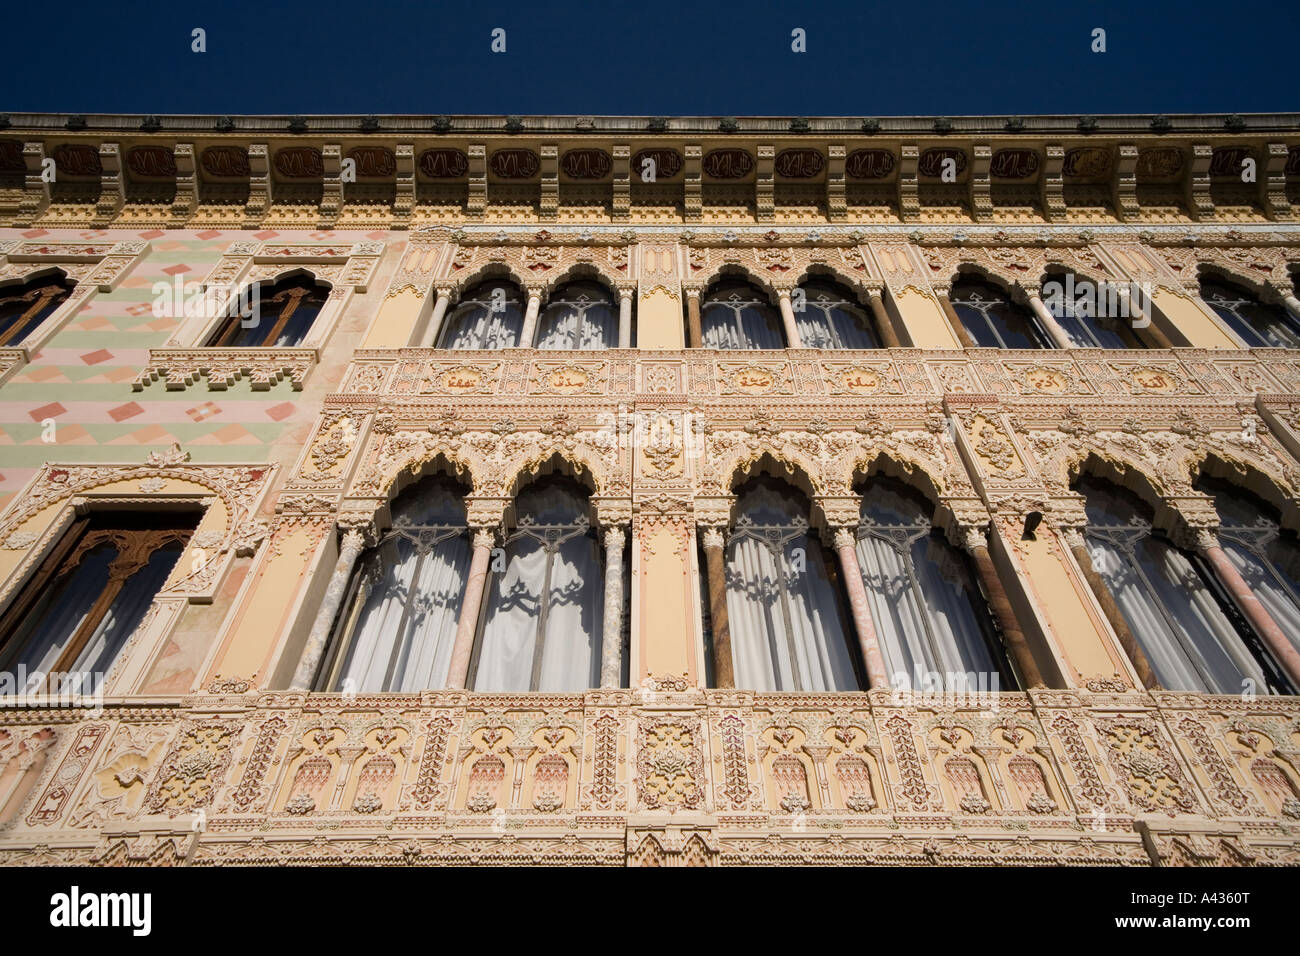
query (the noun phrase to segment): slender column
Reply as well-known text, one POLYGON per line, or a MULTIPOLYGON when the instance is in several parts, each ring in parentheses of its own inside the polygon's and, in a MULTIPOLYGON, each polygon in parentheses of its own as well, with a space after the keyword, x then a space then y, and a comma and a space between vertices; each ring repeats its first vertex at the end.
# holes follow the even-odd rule
POLYGON ((940 288, 935 288, 935 292, 941 307, 948 319, 957 338, 964 348, 975 348, 979 347, 966 328, 954 308, 948 295, 948 290, 940 288))
POLYGON ((865 588, 856 554, 856 536, 850 528, 839 528, 834 533, 834 545, 840 562, 843 578, 849 597, 854 623, 867 672, 869 689, 886 689, 890 687, 887 671, 869 610, 865 588))
POLYGON ((687 302, 688 346, 692 348, 702 348, 702 331, 700 301, 701 289, 686 289, 687 302))
POLYGON ((713 637, 714 669, 715 681, 717 688, 734 688, 734 676, 726 598, 724 544, 724 535, 721 529, 707 528, 703 532, 703 544, 705 552, 713 637))
POLYGON ((618 348, 623 349, 631 348, 632 336, 632 303, 633 291, 629 289, 620 290, 619 326, 618 331, 618 348))
POLYGON ((1110 589, 1097 571, 1088 552, 1083 534, 1078 529, 1064 529, 1063 537, 1089 586, 1092 590, 1124 651, 1132 663, 1143 686, 1147 689, 1161 689, 1158 680, 1150 663, 1114 599, 1110 589))
POLYGON ((527 306, 520 338, 519 348, 533 348, 536 328, 540 308, 541 292, 529 290, 527 306))
POLYGON ((354 529, 346 532, 342 539, 338 558, 324 595, 320 603, 305 647, 291 684, 291 691, 309 691, 315 678, 338 611, 346 592, 351 573, 364 545, 364 535, 359 531, 354 529))
POLYGON ((877 288, 870 288, 869 293, 869 304, 875 320, 876 327, 885 348, 899 348, 901 345, 888 312, 883 301, 881 290, 877 288))
POLYGON ((440 329, 450 302, 450 290, 444 289, 436 289, 437 298, 424 335, 421 342, 421 348, 431 348, 435 347, 440 329))
POLYGON ((1068 334, 1047 308, 1039 294, 1035 292, 1028 295, 1030 307, 1058 348, 1067 349, 1078 347, 1070 338, 1068 334))
POLYGON ((495 534, 492 529, 481 528, 474 531, 471 563, 465 586, 447 677, 447 689, 465 689, 475 636, 495 534))
POLYGON ((615 525, 605 529, 605 583, 603 633, 601 664, 601 688, 619 688, 622 681, 622 624, 624 600, 623 589, 623 555, 626 533, 626 527, 615 525))
POLYGON ((1024 633, 1019 626, 1007 595, 988 550, 986 531, 978 528, 968 528, 965 533, 965 545, 973 558, 991 610, 999 624, 1008 648, 1015 660, 1027 687, 1036 688, 1046 686, 1027 643, 1024 633))
POLYGON ((1300 300, 1293 294, 1287 293, 1282 295, 1282 301, 1287 309, 1296 319, 1300 319, 1300 300))
POLYGON ((1208 560, 1220 580, 1232 595, 1233 599, 1272 652, 1275 658, 1294 686, 1300 689, 1300 654, 1253 592, 1221 547, 1215 534, 1207 529, 1198 529, 1194 538, 1196 549, 1208 560))
POLYGON ((798 331, 792 306, 790 291, 783 289, 778 291, 779 306, 786 334, 788 348, 803 348, 801 338, 798 331))

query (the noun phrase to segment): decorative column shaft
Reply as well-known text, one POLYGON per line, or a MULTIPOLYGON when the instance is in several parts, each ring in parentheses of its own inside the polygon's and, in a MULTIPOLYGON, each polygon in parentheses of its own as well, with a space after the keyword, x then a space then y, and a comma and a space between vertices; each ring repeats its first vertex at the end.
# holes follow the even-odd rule
POLYGON ((450 302, 450 291, 438 288, 436 301, 420 346, 427 349, 435 347, 444 317, 450 302))
POLYGON ((960 317, 956 312, 948 296, 948 290, 935 288, 935 292, 941 307, 948 319, 958 340, 964 348, 975 348, 979 347, 966 328, 960 317))
POLYGON ((1300 319, 1300 300, 1293 294, 1283 294, 1282 300, 1287 309, 1296 319, 1300 319))
POLYGON ((621 526, 610 526, 605 531, 605 582, 603 632, 601 663, 601 689, 620 688, 622 681, 622 625, 624 598, 623 591, 623 555, 626 533, 626 529, 621 526))
POLYGON ((1288 638, 1253 592, 1221 547, 1215 534, 1204 528, 1195 533, 1195 547, 1210 563, 1219 579, 1231 594, 1235 602, 1264 641, 1295 688, 1300 689, 1300 653, 1288 638))
POLYGON ((527 307, 521 332, 519 347, 532 349, 534 341, 541 300, 540 292, 530 291, 528 295, 527 307))
POLYGON ((296 691, 310 691, 316 676, 337 614, 347 590, 347 586, 354 566, 364 546, 364 535, 356 529, 345 532, 343 536, 337 561, 318 609, 301 658, 293 678, 290 689, 296 691))
POLYGON ((1028 688, 1045 687, 1044 681, 1017 620, 988 549, 986 533, 982 529, 972 528, 965 531, 965 545, 973 558, 991 610, 1001 629, 1007 646, 1015 661, 1028 688))
POLYGON ((484 592, 490 558, 495 535, 491 529, 477 529, 474 534, 471 563, 465 586, 447 677, 447 689, 457 690, 465 689, 479 614, 484 592))
POLYGON ((789 290, 780 290, 778 294, 780 311, 786 334, 788 348, 802 348, 802 343, 797 327, 791 301, 791 294, 789 290))
POLYGON ((720 529, 706 528, 703 533, 703 544, 706 558, 708 587, 712 627, 715 683, 717 688, 734 688, 734 675, 727 608, 725 577, 724 535, 720 529))
POLYGON ((702 331, 700 301, 701 291, 697 289, 686 289, 687 303, 688 345, 691 348, 702 348, 702 331))
POLYGON ((1058 348, 1069 349, 1077 347, 1068 334, 1048 309, 1038 293, 1033 293, 1028 296, 1030 307, 1058 348))
POLYGON ((632 336, 632 300, 633 292, 629 290, 620 290, 620 301, 618 337, 618 348, 623 349, 631 348, 632 336))
POLYGON ((1141 647, 1118 606, 1109 588, 1093 564, 1082 533, 1075 529, 1068 529, 1062 534, 1084 577, 1099 603, 1123 650, 1132 663, 1143 686, 1147 689, 1161 689, 1151 664, 1141 647))
POLYGON ((849 596, 851 609, 867 675, 869 689, 886 689, 891 686, 868 605, 867 597, 856 552, 856 536, 850 528, 840 528, 834 532, 834 544, 840 563, 844 582, 849 596))
POLYGON ((899 348, 901 345, 890 317, 885 306, 881 290, 872 287, 869 291, 869 303, 883 346, 887 348, 899 348))

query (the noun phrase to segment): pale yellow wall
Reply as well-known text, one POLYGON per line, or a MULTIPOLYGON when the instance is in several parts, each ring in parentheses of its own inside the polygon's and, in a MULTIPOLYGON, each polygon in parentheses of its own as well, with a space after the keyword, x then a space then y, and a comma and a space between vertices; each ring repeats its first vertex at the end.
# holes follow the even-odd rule
POLYGON ((908 336, 915 347, 930 349, 957 349, 961 346, 950 326, 947 318, 937 301, 912 289, 907 289, 895 295, 895 300, 908 336))
POLYGON ((684 327, 685 317, 681 300, 662 289, 657 289, 640 298, 637 320, 637 347, 643 349, 680 349, 686 346, 684 327))
POLYGON ((1165 289, 1158 289, 1152 297, 1154 304, 1186 338, 1192 347, 1213 348, 1236 348, 1240 347, 1206 312, 1199 304, 1189 298, 1181 297, 1165 289))
POLYGON ((426 297, 419 296, 413 289, 407 288, 385 299, 361 346, 365 348, 400 348, 412 344, 411 340, 422 310, 426 305, 426 297))
POLYGON ((677 533, 665 526, 649 531, 641 551, 640 600, 640 663, 630 669, 630 682, 635 688, 645 676, 663 677, 687 675, 694 680, 696 674, 695 623, 688 587, 693 583, 686 547, 677 533))

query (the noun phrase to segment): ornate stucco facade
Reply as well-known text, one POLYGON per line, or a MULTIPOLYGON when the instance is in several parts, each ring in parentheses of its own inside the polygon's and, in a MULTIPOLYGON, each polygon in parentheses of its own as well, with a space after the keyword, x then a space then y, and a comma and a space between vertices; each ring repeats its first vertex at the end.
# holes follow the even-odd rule
POLYGON ((1300 861, 1300 798, 1260 781, 1277 779, 1300 795, 1300 697, 1152 690, 1076 554, 1085 512, 1071 483, 1086 469, 1141 493, 1171 539, 1212 551, 1218 516, 1193 479, 1203 473, 1237 482, 1278 508, 1284 528, 1300 528, 1300 350, 1249 347, 1197 294, 1202 275, 1221 276, 1294 313, 1300 256, 1300 116, 843 121, 431 118, 251 118, 10 115, 0 134, 0 283, 59 270, 76 284, 69 299, 21 343, 0 351, 0 602, 10 602, 77 515, 99 508, 189 504, 203 513, 187 549, 107 675, 102 710, 38 706, 0 710, 0 860, 10 864, 542 863, 657 864, 899 863, 1294 864, 1300 861), (356 557, 387 524, 394 495, 439 468, 468 484, 468 523, 490 543, 528 476, 556 466, 585 481, 607 547, 632 552, 626 679, 571 694, 497 694, 435 688, 416 694, 345 695, 297 690, 303 659, 317 660, 356 557), (782 475, 811 499, 813 525, 830 547, 859 520, 858 480, 896 474, 936 502, 935 522, 996 578, 1005 641, 1024 688, 970 701, 934 699, 878 685, 856 693, 763 693, 708 685, 704 538, 728 527, 739 481, 761 471, 782 475), (1149 317, 1168 348, 970 348, 946 294, 964 273, 984 276, 1040 309, 1043 283, 1062 273, 1149 288, 1149 317), (450 350, 426 346, 449 307, 479 279, 508 276, 536 301, 573 276, 602 282, 635 322, 635 346, 596 351, 450 350), (783 309, 808 276, 833 277, 882 322, 887 349, 700 349, 698 299, 717 278, 742 276, 783 309), (327 303, 294 348, 208 347, 216 318, 156 313, 159 285, 242 286, 303 271, 330 285, 327 303), (957 754, 976 769, 975 791, 955 786, 944 767, 957 754), (489 758, 496 770, 486 790, 474 767, 489 758), (325 775, 303 791, 304 764, 325 775))

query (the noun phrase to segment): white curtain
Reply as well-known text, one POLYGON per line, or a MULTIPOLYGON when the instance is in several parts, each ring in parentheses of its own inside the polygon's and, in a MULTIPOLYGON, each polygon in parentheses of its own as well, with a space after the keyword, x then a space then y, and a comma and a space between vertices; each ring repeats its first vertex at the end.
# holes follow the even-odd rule
POLYGON ((1279 540, 1276 528, 1267 531, 1230 529, 1224 526, 1218 536, 1225 553, 1268 613, 1296 647, 1300 649, 1300 553, 1293 543, 1279 540))
POLYGON ((465 299, 445 320, 445 330, 441 333, 442 349, 493 349, 513 347, 520 344, 519 339, 522 332, 523 316, 519 292, 510 284, 494 284, 478 288, 472 298, 465 299), (502 294, 493 296, 498 289, 502 294))
POLYGON ((805 308, 801 311, 795 309, 794 314, 801 341, 804 347, 822 349, 871 349, 880 346, 871 330, 870 322, 864 312, 841 294, 814 285, 803 288, 805 308))
POLYGON ((786 346, 781 325, 770 305, 758 298, 756 293, 729 292, 712 298, 702 306, 702 338, 704 347, 715 349, 781 349, 786 346))
POLYGON ((618 318, 609 296, 602 290, 587 284, 567 287, 550 302, 543 313, 536 348, 545 350, 566 349, 597 349, 612 348, 618 345, 618 318))
POLYGON ((838 596, 828 576, 819 543, 806 530, 808 522, 795 512, 791 500, 767 485, 759 485, 742 497, 742 513, 728 543, 726 574, 727 603, 736 687, 761 691, 825 691, 858 689, 838 596))
POLYGON ((1151 664, 1160 683, 1166 689, 1206 693, 1241 694, 1250 678, 1257 692, 1265 693, 1266 681, 1262 671, 1201 576, 1184 553, 1143 529, 1089 528, 1087 542, 1091 558, 1151 664))
POLYGON ((599 686, 600 644, 603 616, 603 573, 598 546, 589 533, 585 516, 586 504, 578 494, 560 484, 548 484, 521 495, 516 507, 520 525, 505 543, 505 570, 493 575, 474 679, 474 690, 498 692, 570 692, 599 686), (541 633, 540 660, 537 643, 541 633))

